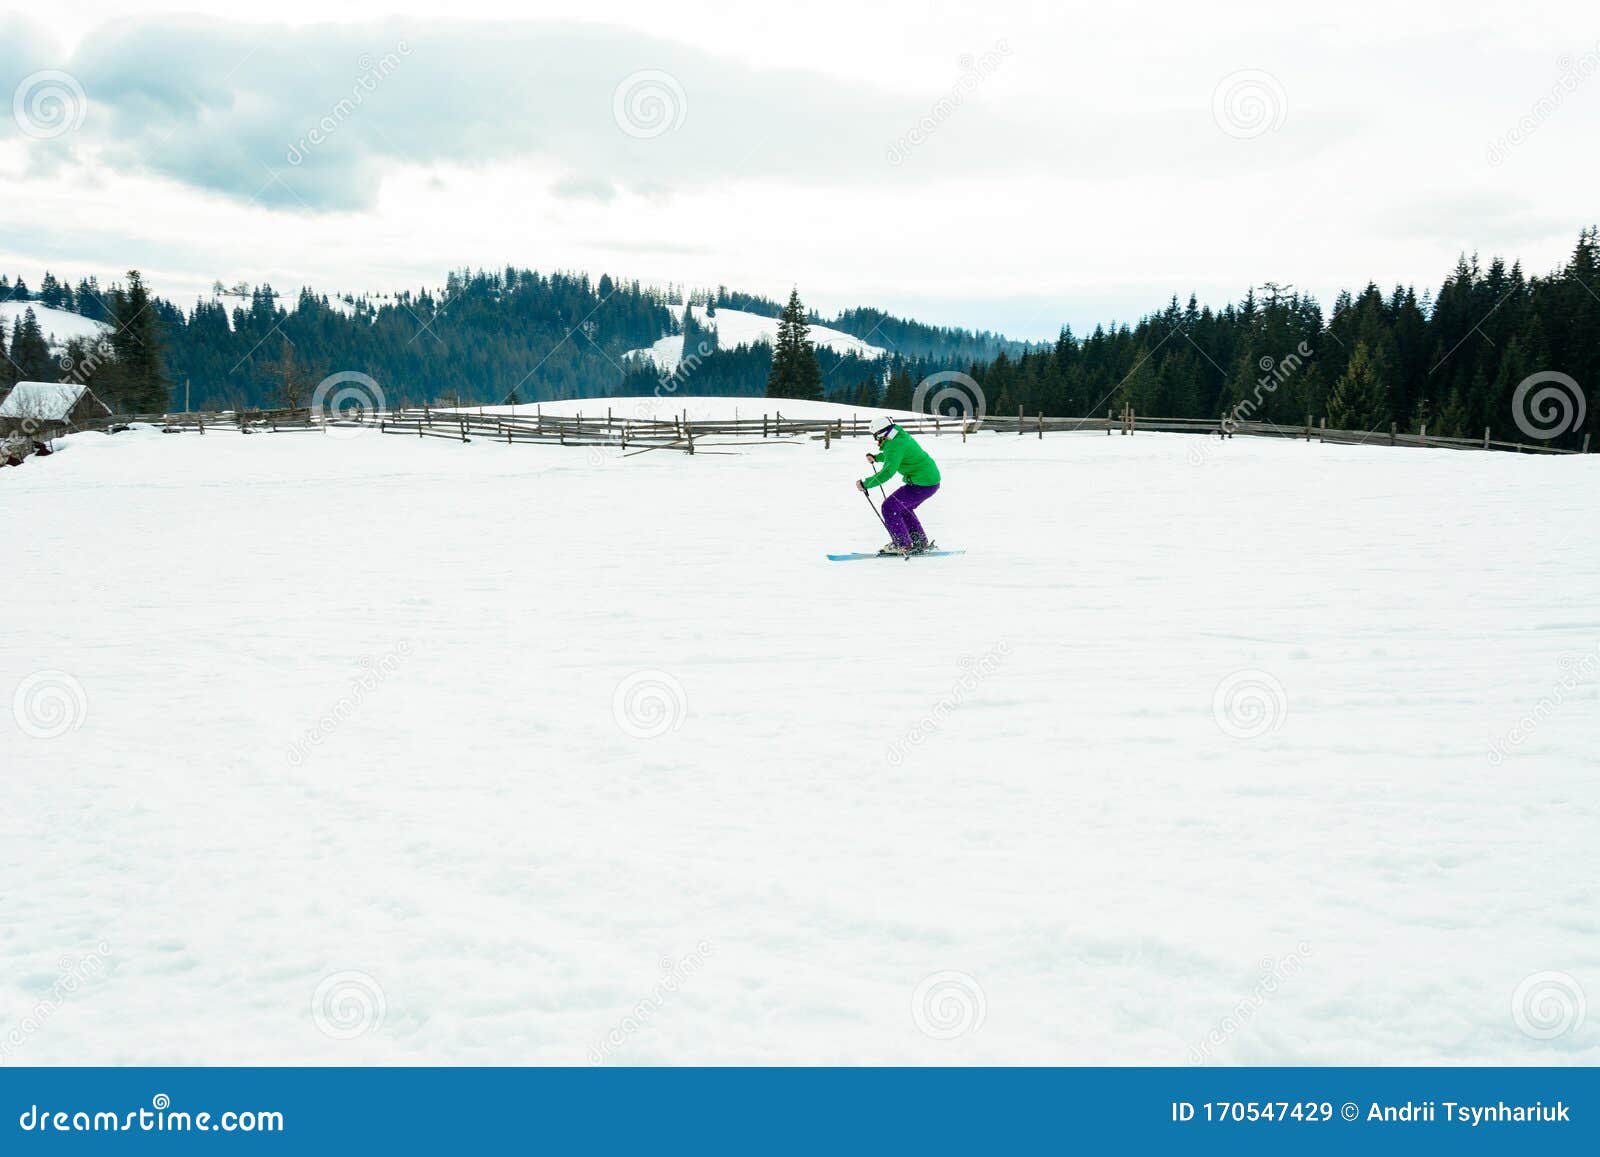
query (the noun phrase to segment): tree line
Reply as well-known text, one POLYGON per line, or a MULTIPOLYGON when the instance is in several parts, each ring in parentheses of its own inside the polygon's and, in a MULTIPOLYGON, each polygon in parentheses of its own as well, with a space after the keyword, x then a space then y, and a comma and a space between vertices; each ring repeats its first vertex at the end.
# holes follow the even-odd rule
POLYGON ((330 299, 305 289, 289 309, 271 286, 221 288, 186 311, 147 292, 137 271, 107 290, 87 278, 72 286, 48 273, 36 291, 0 276, 0 298, 75 310, 109 326, 103 343, 77 343, 53 357, 36 320, 23 314, 0 340, 0 387, 21 377, 84 381, 117 410, 140 413, 171 408, 186 386, 195 409, 306 405, 317 382, 330 373, 355 369, 376 379, 391 405, 444 400, 488 403, 649 394, 820 397, 861 407, 908 409, 953 406, 951 389, 919 389, 935 373, 969 378, 989 412, 1092 417, 1126 405, 1150 417, 1223 417, 1298 426, 1310 415, 1344 429, 1401 430, 1518 440, 1517 392, 1532 375, 1555 370, 1577 383, 1583 420, 1550 440, 1575 447, 1600 419, 1600 256, 1593 228, 1582 231, 1565 265, 1548 275, 1525 276, 1520 265, 1462 257, 1435 292, 1407 286, 1340 293, 1327 313, 1312 295, 1270 282, 1219 310, 1176 299, 1132 325, 1098 326, 1084 338, 1063 327, 1055 343, 1011 343, 988 333, 930 328, 870 310, 847 311, 826 324, 895 350, 875 360, 815 347, 808 330, 819 321, 794 292, 785 305, 722 287, 688 293, 713 324, 700 323, 681 292, 577 273, 453 271, 440 290, 330 299), (779 317, 777 342, 723 348, 713 327, 719 307, 779 317), (664 334, 682 337, 684 359, 671 374, 627 352, 648 347, 664 334))
MULTIPOLYGON (((1165 417, 1223 417, 1298 426, 1310 415, 1340 429, 1421 431, 1437 435, 1528 440, 1517 413, 1527 414, 1530 395, 1516 396, 1529 377, 1555 372, 1578 384, 1578 394, 1564 386, 1573 423, 1548 441, 1575 449, 1600 420, 1600 267, 1596 229, 1584 229, 1564 266, 1545 276, 1526 276, 1519 265, 1462 257, 1435 293, 1399 285, 1386 293, 1370 282, 1360 293, 1341 292, 1326 315, 1314 297, 1271 283, 1218 311, 1176 300, 1132 326, 1098 327, 1083 339, 1064 326, 1053 347, 962 367, 977 384, 990 412, 1093 417, 1129 404, 1137 413, 1165 417)), ((888 407, 910 406, 917 383, 943 366, 917 361, 893 369, 883 399, 888 407)))

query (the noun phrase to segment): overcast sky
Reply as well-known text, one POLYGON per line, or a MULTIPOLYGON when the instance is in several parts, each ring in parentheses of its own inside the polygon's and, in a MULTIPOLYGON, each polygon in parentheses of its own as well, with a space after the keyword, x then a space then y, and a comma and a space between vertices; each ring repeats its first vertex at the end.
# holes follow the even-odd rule
POLYGON ((979 2, 750 4, 320 3, 137 5, 59 1, 0 18, 0 81, 13 109, 0 123, 0 268, 35 281, 43 269, 107 279, 138 266, 158 291, 186 302, 216 279, 355 292, 435 285, 458 266, 568 268, 698 286, 722 283, 779 297, 794 283, 815 309, 871 304, 928 320, 1040 338, 1157 309, 1174 293, 1219 305, 1270 279, 1322 297, 1369 281, 1435 286, 1461 251, 1520 258, 1531 273, 1554 268, 1600 211, 1600 21, 1590 3, 1094 4, 979 2))

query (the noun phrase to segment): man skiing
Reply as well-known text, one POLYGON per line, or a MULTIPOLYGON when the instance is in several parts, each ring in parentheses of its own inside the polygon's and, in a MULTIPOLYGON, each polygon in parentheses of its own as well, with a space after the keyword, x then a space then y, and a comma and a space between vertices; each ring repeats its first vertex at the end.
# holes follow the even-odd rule
POLYGON ((879 553, 898 554, 921 554, 933 547, 915 513, 916 508, 938 491, 941 479, 938 468, 929 454, 911 435, 886 417, 873 431, 880 453, 867 455, 868 462, 880 468, 871 477, 855 482, 856 487, 865 493, 899 473, 905 483, 887 497, 882 506, 882 517, 893 539, 879 553))

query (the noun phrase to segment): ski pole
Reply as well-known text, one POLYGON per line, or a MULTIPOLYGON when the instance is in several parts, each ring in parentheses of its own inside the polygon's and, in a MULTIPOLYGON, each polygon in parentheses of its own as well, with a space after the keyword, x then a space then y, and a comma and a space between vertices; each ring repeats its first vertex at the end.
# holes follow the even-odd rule
POLYGON ((886 522, 883 518, 876 505, 871 502, 870 493, 864 490, 862 490, 864 497, 880 523, 883 527, 886 533, 889 533, 893 537, 887 526, 886 522))

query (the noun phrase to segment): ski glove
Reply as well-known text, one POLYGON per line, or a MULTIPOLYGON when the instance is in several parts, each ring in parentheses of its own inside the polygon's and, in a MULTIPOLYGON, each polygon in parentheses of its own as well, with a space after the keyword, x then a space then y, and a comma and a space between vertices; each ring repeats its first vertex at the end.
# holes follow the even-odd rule
POLYGON ((862 480, 856 480, 854 484, 859 491, 866 493, 866 488, 862 480))

